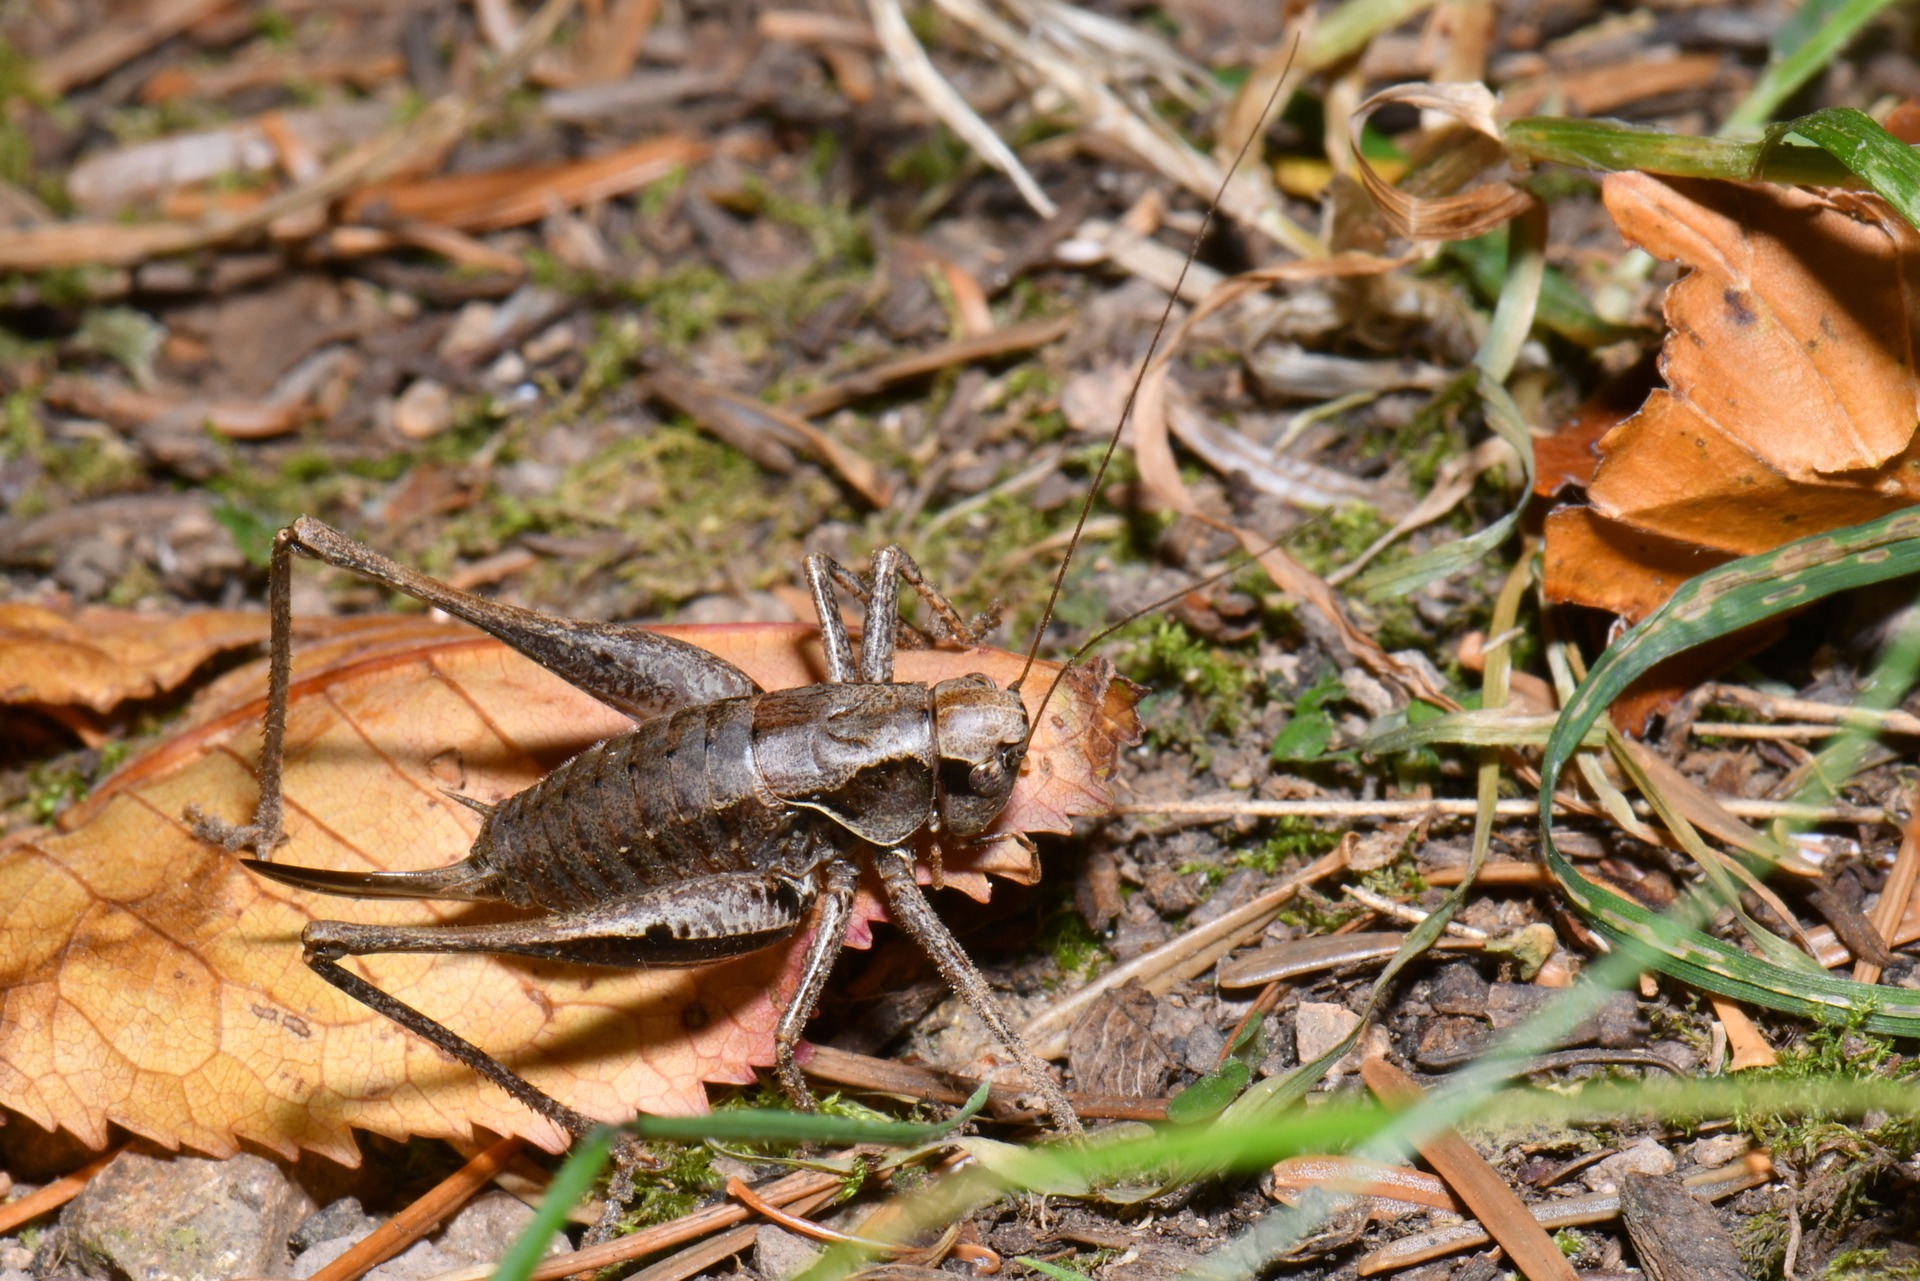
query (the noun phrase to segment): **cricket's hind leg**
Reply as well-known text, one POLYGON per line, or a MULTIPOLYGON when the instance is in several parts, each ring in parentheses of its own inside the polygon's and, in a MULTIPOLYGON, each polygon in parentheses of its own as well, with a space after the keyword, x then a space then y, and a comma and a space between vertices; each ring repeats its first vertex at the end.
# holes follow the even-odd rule
POLYGON ((469 594, 401 565, 312 517, 301 516, 274 536, 269 573, 270 665, 264 741, 260 764, 260 795, 252 824, 232 825, 190 807, 187 816, 197 837, 235 852, 250 847, 265 861, 284 839, 283 765, 291 666, 290 586, 293 556, 298 554, 392 588, 479 627, 569 683, 639 722, 687 705, 758 693, 753 681, 732 664, 696 646, 635 627, 548 616, 469 594))
MULTIPOLYGON (((323 980, 474 1070, 538 1114, 580 1138, 599 1124, 543 1091, 468 1039, 342 966, 343 958, 383 953, 476 953, 520 955, 550 960, 627 968, 698 965, 755 952, 793 933, 819 892, 815 884, 796 885, 743 874, 681 885, 559 916, 498 924, 411 926, 369 925, 327 920, 312 920, 302 932, 303 960, 323 980)), ((256 870, 297 885, 308 870, 265 865, 256 870)))

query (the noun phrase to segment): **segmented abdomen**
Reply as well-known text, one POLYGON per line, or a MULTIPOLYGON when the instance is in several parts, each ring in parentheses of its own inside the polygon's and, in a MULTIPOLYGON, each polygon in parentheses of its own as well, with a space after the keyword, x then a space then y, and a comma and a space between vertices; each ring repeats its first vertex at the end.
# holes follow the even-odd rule
POLYGON ((765 870, 799 876, 812 869, 813 818, 757 789, 752 751, 753 698, 738 698, 689 706, 587 749, 526 790, 499 804, 487 818, 468 861, 500 899, 562 912, 710 873, 765 870))

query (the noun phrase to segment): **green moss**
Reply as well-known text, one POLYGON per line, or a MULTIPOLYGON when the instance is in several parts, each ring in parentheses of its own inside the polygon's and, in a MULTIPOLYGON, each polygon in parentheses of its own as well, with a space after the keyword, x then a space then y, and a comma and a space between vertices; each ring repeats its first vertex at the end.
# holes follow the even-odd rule
POLYGON ((1745 1216, 1738 1221, 1734 1229, 1736 1246, 1751 1274, 1755 1276, 1778 1276, 1793 1229, 1787 1216, 1782 1210, 1769 1208, 1745 1216))
POLYGON ((839 499, 831 484, 817 473, 771 478, 745 456, 679 419, 642 434, 621 438, 564 471, 552 494, 522 502, 494 492, 450 521, 435 554, 449 560, 462 553, 487 554, 520 533, 533 529, 566 537, 601 535, 607 551, 550 566, 553 583, 528 583, 533 604, 552 594, 555 606, 572 593, 567 585, 609 573, 618 589, 604 607, 627 616, 658 612, 702 593, 733 588, 761 588, 791 579, 802 539, 839 499), (744 561, 737 552, 742 544, 758 548, 757 560, 744 561), (604 540, 609 531, 625 535, 624 539, 604 540))
POLYGON ((1272 820, 1270 831, 1258 848, 1236 853, 1233 861, 1239 866, 1252 868, 1268 876, 1275 875, 1289 863, 1314 858, 1329 851, 1339 843, 1340 833, 1319 827, 1312 819, 1291 816, 1272 820))
POLYGON ((1039 947, 1052 956, 1062 973, 1090 978, 1112 959, 1103 942, 1071 906, 1063 905, 1048 921, 1039 938, 1039 947))
POLYGON ((217 103, 199 99, 183 97, 168 99, 158 103, 118 107, 105 115, 104 124, 108 132, 123 146, 155 141, 173 135, 210 129, 228 123, 231 114, 217 103))
POLYGON ((154 569, 144 559, 131 559, 122 574, 108 589, 103 600, 108 605, 123 608, 131 608, 141 602, 167 595, 154 569))
POLYGON ((4 413, 4 436, 0 436, 0 446, 4 446, 4 456, 11 458, 42 458, 47 446, 45 431, 36 412, 36 398, 30 391, 20 390, 6 397, 4 413))
POLYGON ((80 760, 63 763, 41 763, 30 766, 27 773, 26 812, 34 822, 43 825, 51 822, 58 814, 87 796, 95 784, 112 772, 129 755, 131 744, 114 740, 94 752, 82 754, 80 760))
POLYGON ((1248 711, 1265 698, 1265 683, 1248 660, 1196 637, 1179 620, 1161 617, 1151 622, 1149 631, 1124 651, 1119 663, 1125 674, 1155 691, 1141 702, 1141 717, 1149 740, 1161 746, 1177 746, 1190 751, 1198 768, 1209 768, 1212 753, 1207 741, 1208 734, 1233 734, 1243 727, 1248 711))
POLYGON ((665 216, 674 200, 684 188, 690 172, 685 166, 676 166, 668 174, 643 188, 638 197, 637 206, 640 215, 647 220, 657 220, 665 216))
POLYGON ((18 306, 31 301, 55 310, 77 310, 89 304, 97 292, 96 285, 102 274, 100 269, 87 266, 51 268, 42 272, 11 274, 0 278, 0 294, 18 306))
POLYGON ((1394 435, 1390 455, 1405 468, 1416 492, 1423 493, 1430 488, 1441 465, 1467 447, 1465 433, 1460 423, 1461 411, 1475 402, 1474 373, 1471 369, 1445 386, 1394 435))
POLYGON ((278 49, 292 49, 295 35, 295 26, 292 18, 285 14, 272 10, 265 10, 255 14, 255 33, 266 43, 278 49))
POLYGON ((1823 1274, 1823 1281, 1920 1281, 1920 1259, 1912 1258, 1896 1261, 1889 1258, 1889 1251, 1882 1249, 1852 1249, 1838 1252, 1829 1259, 1823 1274))
MULTIPOLYGON (((1795 1114, 1742 1112, 1734 1120, 1758 1144, 1769 1150, 1778 1166, 1798 1173, 1797 1207, 1805 1226, 1829 1231, 1857 1219, 1889 1176, 1920 1152, 1920 1114, 1873 1114, 1863 1118, 1837 1116, 1815 1110, 1795 1114)), ((1775 1067, 1754 1070, 1758 1077, 1808 1081, 1873 1078, 1910 1079, 1920 1074, 1920 1063, 1897 1054, 1891 1041, 1859 1030, 1863 1010, 1850 1026, 1817 1027, 1808 1033, 1800 1045, 1782 1053, 1775 1067)))
POLYGON ((890 157, 885 166, 886 179, 892 184, 930 190, 941 188, 955 181, 966 169, 971 159, 971 152, 959 138, 942 126, 925 132, 920 141, 890 157))
POLYGON ((83 499, 94 498, 135 488, 146 475, 142 461, 135 451, 117 436, 96 436, 88 435, 57 445, 49 450, 45 459, 48 476, 72 492, 74 497, 83 499))
POLYGON ((280 528, 301 513, 322 513, 333 507, 350 485, 350 473, 322 447, 308 445, 287 456, 275 471, 265 472, 241 465, 242 456, 229 447, 226 454, 236 465, 209 481, 209 487, 222 498, 224 507, 238 513, 247 513, 271 531, 280 528))
POLYGON ((715 1153, 708 1145, 656 1141, 649 1144, 650 1153, 661 1163, 657 1169, 637 1174, 634 1182, 635 1195, 621 1219, 617 1232, 622 1235, 680 1218, 696 1209, 704 1196, 718 1188, 722 1180, 713 1166, 715 1153))
POLYGON ((1276 913, 1276 920, 1312 935, 1332 934, 1368 910, 1350 901, 1333 901, 1307 887, 1291 903, 1276 913))
POLYGON ((1317 826, 1310 818, 1284 817, 1271 822, 1269 832, 1259 844, 1248 848, 1237 848, 1223 860, 1211 861, 1194 860, 1180 864, 1177 869, 1181 875, 1199 874, 1205 878, 1208 890, 1217 887, 1231 868, 1247 868, 1270 878, 1289 865, 1323 854, 1338 844, 1340 834, 1317 826))
POLYGON ((1288 541, 1289 552, 1303 565, 1317 575, 1324 576, 1353 560, 1392 526, 1373 506, 1363 503, 1348 503, 1331 509, 1300 528, 1288 541))
POLYGON ((1408 843, 1404 845, 1391 863, 1360 874, 1358 879, 1361 887, 1383 896, 1396 899, 1410 899, 1426 891, 1428 886, 1420 872, 1409 833, 1408 843))

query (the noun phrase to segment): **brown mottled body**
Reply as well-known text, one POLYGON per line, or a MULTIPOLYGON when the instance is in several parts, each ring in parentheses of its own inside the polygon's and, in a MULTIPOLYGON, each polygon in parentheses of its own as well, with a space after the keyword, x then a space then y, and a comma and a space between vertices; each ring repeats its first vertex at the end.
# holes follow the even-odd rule
POLYGON ((793 1052, 844 941, 861 866, 875 872, 895 920, 912 935, 1023 1068, 1062 1129, 1080 1129, 1066 1097, 1000 1013, 987 985, 916 886, 911 842, 922 831, 959 843, 980 838, 1004 808, 1025 757, 1031 727, 1019 693, 978 674, 927 685, 892 681, 899 580, 904 579, 926 600, 942 632, 971 642, 971 630, 898 547, 882 548, 865 579, 821 555, 808 558, 807 574, 821 624, 829 681, 796 689, 764 692, 724 659, 642 629, 550 618, 471 596, 401 566, 305 516, 276 536, 270 590, 273 636, 260 802, 253 825, 237 829, 201 817, 203 835, 260 853, 254 870, 299 888, 363 896, 464 899, 508 904, 534 914, 527 920, 481 925, 374 926, 315 919, 302 933, 307 963, 319 976, 484 1074, 533 1109, 580 1135, 594 1123, 535 1087, 469 1041, 339 965, 341 958, 387 952, 490 952, 621 967, 694 965, 749 953, 793 935, 812 916, 799 990, 776 1029, 776 1070, 795 1099, 808 1100, 793 1052), (367 873, 274 865, 269 856, 282 837, 281 771, 289 676, 291 558, 299 553, 386 584, 477 625, 641 724, 579 754, 527 789, 492 806, 455 796, 485 816, 469 856, 442 869, 367 873), (832 595, 838 584, 868 607, 857 661, 832 595))

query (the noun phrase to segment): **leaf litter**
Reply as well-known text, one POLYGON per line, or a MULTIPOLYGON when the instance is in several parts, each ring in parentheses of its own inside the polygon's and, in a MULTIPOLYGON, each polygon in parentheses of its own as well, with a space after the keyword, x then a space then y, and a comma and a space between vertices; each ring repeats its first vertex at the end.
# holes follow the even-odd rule
MULTIPOLYGON (((302 1147, 350 1164, 356 1160, 349 1130, 471 1140, 477 1128, 563 1149, 567 1137, 366 1008, 340 997, 298 963, 299 928, 317 914, 365 923, 480 919, 468 908, 359 901, 325 902, 264 883, 191 835, 182 818, 190 805, 237 820, 252 813, 261 669, 232 673, 178 732, 104 782, 57 835, 16 837, 0 862, 10 912, 0 958, 11 979, 0 1013, 0 1055, 9 1105, 45 1126, 60 1125, 98 1143, 111 1122, 166 1146, 228 1153, 243 1139, 290 1155, 302 1147)), ((288 840, 275 857, 300 865, 367 871, 439 866, 465 856, 478 821, 446 792, 490 804, 525 788, 556 764, 629 722, 494 642, 418 620, 333 640, 297 655, 288 733, 288 840)), ((367 964, 385 989, 503 1051, 518 1070, 593 1116, 701 1110, 706 1082, 746 1083, 771 1060, 773 1027, 791 994, 804 937, 716 968, 620 972, 439 955, 367 964)), ((1092 670, 1068 686, 1035 735, 1033 767, 1001 821, 1012 831, 1068 831, 1073 816, 1104 810, 1114 752, 1133 735, 1125 691, 1092 670)), ((722 654, 770 689, 819 679, 809 628, 737 626, 668 630, 722 654)), ((1020 671, 1020 655, 915 650, 900 657, 903 680, 985 670, 1006 682, 1020 671)), ((1027 879, 1031 860, 1007 841, 954 858, 946 881, 984 897, 984 873, 1027 879)), ((866 944, 866 920, 885 914, 870 894, 861 900, 853 941, 866 944)))
MULTIPOLYGON (((757 25, 767 43, 703 42, 702 16, 673 13, 651 34, 644 4, 595 9, 580 29, 598 34, 600 54, 542 54, 531 36, 555 7, 517 29, 502 6, 478 5, 472 18, 493 47, 554 87, 492 154, 467 150, 467 130, 496 100, 502 81, 477 82, 459 71, 421 126, 392 128, 344 163, 343 139, 366 139, 365 122, 328 99, 322 110, 339 128, 331 138, 268 117, 195 140, 196 156, 250 148, 244 163, 260 190, 169 190, 134 173, 135 145, 102 156, 124 222, 62 223, 48 208, 0 258, 121 265, 105 274, 27 280, 10 296, 26 307, 56 300, 82 310, 140 288, 205 294, 209 311, 237 315, 244 271, 284 272, 286 260, 249 265, 241 246, 263 231, 340 275, 318 291, 352 324, 328 340, 352 355, 328 384, 259 379, 242 396, 210 357, 233 347, 185 308, 155 309, 166 329, 146 375, 126 363, 141 397, 124 390, 89 400, 69 386, 20 402, 0 478, 21 522, 0 528, 21 599, 39 601, 50 584, 87 601, 236 604, 258 581, 232 589, 241 550, 257 553, 278 522, 308 508, 345 522, 383 547, 511 597, 593 616, 623 616, 692 604, 695 613, 793 616, 788 581, 801 533, 849 560, 899 532, 860 497, 912 495, 908 510, 927 513, 931 548, 914 545, 940 583, 987 560, 981 590, 1025 599, 1026 587, 994 578, 993 558, 1034 567, 1084 475, 1071 434, 1062 436, 1056 387, 1139 353, 1125 288, 1102 293, 1059 263, 1110 265, 1166 287, 1191 216, 1144 187, 1206 191, 1218 180, 1222 155, 1206 157, 1143 109, 1143 94, 1223 112, 1244 132, 1252 103, 1288 59, 1281 32, 1185 11, 1183 57, 1166 57, 1159 38, 1060 9, 1021 11, 1026 27, 1009 27, 992 10, 946 0, 944 33, 905 28, 932 58, 908 77, 899 30, 891 44, 783 10, 757 25), (1164 181, 1144 181, 1123 166, 1100 180, 1080 179, 1046 143, 1001 152, 1060 210, 1038 229, 978 194, 996 188, 933 145, 888 179, 915 207, 890 206, 869 224, 916 234, 935 245, 885 255, 903 265, 878 284, 835 219, 846 162, 818 150, 809 162, 783 152, 794 136, 761 129, 770 102, 835 120, 850 106, 899 112, 909 135, 918 109, 888 74, 922 94, 948 76, 973 89, 1000 70, 965 47, 970 38, 1045 85, 1099 137, 1147 159, 1164 181), (761 396, 800 420, 767 437, 784 450, 779 498, 736 455, 632 396, 638 366, 706 392, 702 409, 731 430, 759 431, 746 400, 722 413, 716 397, 761 396), (122 502, 129 460, 189 490, 212 478, 220 527, 233 540, 220 556, 169 539, 159 515, 122 502), (949 382, 959 360, 1002 361, 1021 344, 987 335, 980 357, 962 354, 997 317, 998 334, 1048 342, 1061 316, 1034 314, 1034 293, 1062 289, 1080 299, 1068 348, 949 382), (698 146, 709 158, 629 197, 595 183, 639 184, 648 146, 698 146), (425 372, 451 399, 426 430, 400 431, 399 398, 425 372), (219 430, 265 422, 283 438, 212 448, 198 438, 195 407, 214 406, 219 430), (1193 73, 1263 51, 1237 95, 1193 73), (199 263, 154 261, 156 246, 229 246, 199 263), (598 130, 608 146, 576 151, 552 126, 598 130), (535 289, 579 290, 609 319, 590 325, 581 306, 535 289), (543 417, 537 407, 553 387, 565 394, 566 414, 543 417), (439 167, 449 148, 461 148, 458 186, 439 167), (826 481, 813 458, 853 478, 850 488, 826 481), (543 219, 521 231, 485 231, 502 220, 543 219), (442 334, 482 335, 475 345, 442 344, 442 334), (805 263, 799 278, 779 278, 782 263, 805 263), (760 550, 750 565, 738 553, 744 541, 760 550)), ((1521 331, 1485 337, 1463 281, 1420 274, 1345 179, 1299 188, 1300 164, 1346 169, 1337 138, 1367 90, 1390 80, 1483 80, 1510 92, 1509 103, 1558 90, 1589 109, 1623 109, 1687 133, 1732 101, 1732 82, 1722 78, 1746 53, 1703 59, 1668 47, 1658 26, 1594 45, 1529 37, 1509 16, 1433 28, 1421 44, 1379 31, 1383 14, 1349 5, 1326 13, 1293 73, 1324 110, 1326 127, 1293 114, 1270 132, 1290 192, 1321 202, 1281 199, 1256 168, 1237 179, 1223 205, 1246 242, 1212 249, 1224 271, 1189 295, 1208 302, 1147 388, 1135 474, 1123 473, 1116 496, 1144 499, 1068 583, 1067 618, 1078 634, 1179 584, 1174 571, 1143 572, 1127 562, 1156 537, 1162 557, 1186 565, 1209 564, 1234 542, 1264 554, 1262 563, 1294 600, 1277 599, 1245 573, 1220 597, 1178 610, 1180 631, 1154 643, 1192 731, 1156 737, 1147 755, 1129 754, 1134 795, 1333 803, 1361 816, 1378 792, 1457 803, 1474 757, 1449 747, 1365 752, 1373 736, 1470 700, 1451 658, 1491 594, 1478 570, 1383 599, 1362 601, 1326 585, 1366 553, 1404 577, 1410 557, 1513 510, 1518 472, 1483 434, 1493 399, 1434 382, 1493 348, 1511 353, 1494 361, 1520 416, 1544 423, 1570 410, 1600 365, 1559 347, 1522 349, 1521 331), (1277 244, 1303 259, 1218 285, 1277 244), (1320 74, 1363 50, 1361 70, 1334 79, 1320 74), (1302 522, 1286 503, 1296 494, 1326 511, 1302 522), (1391 524, 1410 510, 1437 524, 1391 524)), ((164 737, 41 836, 14 839, 9 860, 72 953, 123 950, 102 970, 152 976, 152 989, 199 986, 202 1000, 227 973, 171 964, 178 954, 251 961, 271 1022, 237 997, 219 1007, 225 1021, 162 1017, 160 1038, 113 1045, 112 1028, 153 1027, 151 992, 98 979, 107 1006, 69 1025, 77 1056, 25 1083, 67 1093, 27 1109, 36 1120, 104 1135, 109 1114, 157 1117, 155 1131, 213 1151, 239 1135, 344 1154, 348 1127, 471 1138, 506 1109, 445 1066, 404 1047, 384 1095, 371 1082, 382 1060, 357 1057, 364 1041, 338 1040, 345 1074, 296 1084, 273 1076, 309 1063, 273 982, 303 978, 290 943, 304 914, 182 844, 176 816, 190 800, 247 812, 252 727, 243 709, 258 699, 259 675, 244 667, 208 685, 164 737), (211 1064, 240 1118, 204 1113, 152 1063, 183 1046, 211 1064), (231 1070, 219 1039, 251 1020, 279 1050, 237 1049, 231 1070), (232 912, 266 913, 277 941, 246 950, 232 912), (101 834, 170 861, 108 860, 88 852, 101 834), (155 925, 195 921, 204 935, 155 925)), ((453 785, 514 787, 596 730, 604 713, 561 690, 517 706, 528 687, 504 679, 500 661, 409 618, 370 621, 308 651, 321 675, 301 713, 317 733, 306 763, 315 770, 312 811, 329 821, 301 839, 328 847, 300 859, 448 861, 464 850, 466 814, 435 789, 453 785), (521 757, 487 736, 487 719, 525 732, 521 757), (458 680, 423 683, 422 671, 454 670, 458 680)), ((1285 1042, 1300 1004, 1352 999, 1344 981, 1287 990, 1269 981, 1254 1002, 1217 1000, 1162 950, 1261 901, 1260 890, 1334 832, 1264 827, 1250 817, 1118 826, 1095 840, 1113 872, 1096 914, 1067 915, 1061 888, 1022 901, 1050 915, 1061 958, 1106 952, 1140 971, 1161 995, 1102 1027, 1127 1063, 1164 1064, 1165 1079, 1223 1081, 1224 1041, 1256 1029, 1248 1078, 1270 1093, 1292 1065, 1285 1042)), ((1554 266, 1608 307, 1604 323, 1543 324, 1592 345, 1630 337, 1631 310, 1608 303, 1601 278, 1618 245, 1581 231, 1598 208, 1579 191, 1492 185, 1437 222, 1419 202, 1447 196, 1503 145, 1517 160, 1549 146, 1638 146, 1657 169, 1658 143, 1581 121, 1505 122, 1484 112, 1480 143, 1461 149, 1413 122, 1408 104, 1475 108, 1461 97, 1415 86, 1375 101, 1365 130, 1355 123, 1351 147, 1382 171, 1407 172, 1401 231, 1462 235, 1535 203, 1552 206, 1554 266)), ((1699 567, 1758 541, 1756 506, 1647 502, 1646 477, 1693 486, 1699 471, 1610 447, 1594 476, 1557 462, 1542 473, 1590 479, 1589 508, 1556 514, 1547 528, 1549 576, 1555 559, 1613 595, 1594 600, 1632 616, 1699 567), (1564 551, 1573 521, 1612 522, 1610 559, 1564 551), (1703 540, 1669 545, 1667 523, 1703 540)), ((149 650, 71 630, 55 644, 92 645, 110 666, 62 685, 58 661, 24 685, 12 712, 95 736, 173 707, 230 637, 198 638, 172 656, 163 627, 126 626, 149 650), (74 710, 91 693, 108 711, 74 710)), ((1761 461, 1740 475, 1792 495, 1795 519, 1898 499, 1905 440, 1893 441, 1901 393, 1885 393, 1888 412, 1846 410, 1843 431, 1797 453, 1792 431, 1725 446, 1761 461)), ((149 101, 263 92, 254 68, 177 75, 174 40, 221 41, 192 5, 164 25, 117 33, 112 41, 35 37, 43 84, 85 86, 120 59, 148 57, 134 75, 78 92, 81 112, 111 111, 126 87, 146 81, 149 101)), ((462 983, 424 958, 422 1002, 488 1044, 526 1043, 520 1027, 587 1027, 610 988, 531 982, 532 967, 501 967, 505 980, 462 983)), ((779 957, 748 958, 756 966, 735 1025, 675 1042, 664 1075, 691 1108, 703 1079, 744 1079, 754 1021, 781 980, 779 957)), ((1772 748, 1714 746, 1697 725, 1672 753, 1683 774, 1749 801, 1785 783, 1792 763, 1772 748)), ((1153 1247, 1176 1269, 1265 1213, 1229 1187, 1196 1193, 1204 1213, 1168 1217, 1153 1247)), ((322 38, 301 27, 290 54, 318 87, 340 82, 340 50, 356 38, 398 48, 397 27, 375 38, 387 16, 348 18, 322 38)), ((1359 872, 1396 900, 1419 899, 1410 875, 1462 871, 1466 849, 1443 823, 1415 851, 1417 862, 1359 872)), ((1894 242, 1912 234, 1852 193, 1799 193, 1802 217, 1894 242)), ((7 371, 32 380, 81 373, 109 387, 108 356, 79 344, 28 352, 7 371)), ((585 1089, 618 1096, 648 1069, 582 1054, 579 1038, 549 1052, 585 1089)), ((1699 203, 1734 202, 1712 244, 1789 242, 1755 205, 1776 197, 1707 192, 1699 203)), ((1359 909, 1307 898, 1250 940, 1272 946, 1315 938, 1317 929, 1359 909)), ((1848 660, 1785 668, 1802 706, 1846 703, 1848 660)), ((868 993, 907 983, 912 963, 851 957, 849 989, 868 993)), ((1638 865, 1648 852, 1594 824, 1566 842, 1586 840, 1610 867, 1638 865)), ((1477 894, 1461 910, 1494 934, 1532 918, 1514 904, 1477 894)), ((1804 167, 1807 148, 1725 146, 1726 163, 1804 167)), ((1517 648, 1538 695, 1550 686, 1526 628, 1476 641, 1517 648)), ((977 1221, 1010 1250, 1037 1250, 1031 1226, 1015 1214, 977 1221)), ((374 95, 420 68, 414 62, 368 59, 357 83, 374 95)), ((1094 1209, 1069 1211, 1065 1242, 1121 1241, 1094 1209)), ((1014 137, 995 111, 1021 98, 967 93, 975 124, 1014 137)), ((1413 1007, 1473 967, 1426 967, 1408 992, 1413 1007)), ((1884 765, 1860 774, 1853 800, 1900 800, 1884 765)), ((1855 255, 1888 308, 1895 272, 1869 248, 1855 255)), ((1016 970, 1015 983, 1055 982, 1077 968, 1054 958, 1016 970)), ((1873 894, 1873 837, 1840 874, 1873 894)), ((1844 1244, 1844 1225, 1817 1224, 1805 1250, 1832 1255, 1844 1244)), ((1676 1045, 1707 1027, 1658 1002, 1676 1045)), ((730 995, 703 987, 667 998, 725 1008, 730 995)), ((1838 377, 1849 395, 1887 371, 1849 367, 1838 377)), ((1753 326, 1798 335, 1791 306, 1753 326)), ((1544 973, 1566 974, 1576 926, 1544 973)), ((51 982, 35 969, 23 992, 42 1000, 51 982)), ((1085 1255, 1076 1265, 1123 1276, 1125 1268, 1085 1255)), ((1811 74, 1785 44, 1775 65, 1811 74)), ((29 1040, 44 1029, 28 1021, 0 1028, 29 1040)), ((334 599, 358 609, 379 603, 363 591, 334 599)), ((1884 338, 1894 313, 1858 326, 1884 338)), ((1790 1038, 1791 1026, 1765 1020, 1764 1032, 1790 1038)), ((1817 296, 1784 284, 1789 305, 1817 296)), ((879 1021, 877 1005, 841 1022, 879 1021)))

